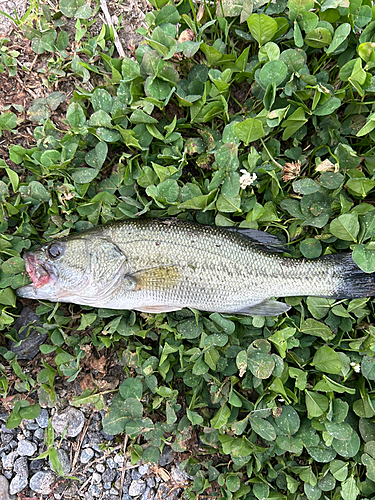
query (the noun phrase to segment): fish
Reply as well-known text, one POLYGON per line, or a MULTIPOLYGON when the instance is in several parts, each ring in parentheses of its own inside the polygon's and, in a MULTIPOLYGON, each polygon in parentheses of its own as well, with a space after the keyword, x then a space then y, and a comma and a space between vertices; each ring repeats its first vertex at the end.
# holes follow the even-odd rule
POLYGON ((353 261, 350 253, 332 254, 313 259, 300 259, 284 256, 286 248, 275 235, 253 229, 227 228, 204 225, 178 219, 151 219, 144 218, 112 222, 52 241, 24 255, 25 266, 32 283, 16 290, 18 297, 56 302, 64 302, 96 307, 120 310, 133 310, 149 313, 171 312, 186 308, 205 311, 253 316, 277 316, 291 309, 287 303, 275 300, 274 297, 313 296, 340 299, 375 296, 375 274, 364 273, 353 261))

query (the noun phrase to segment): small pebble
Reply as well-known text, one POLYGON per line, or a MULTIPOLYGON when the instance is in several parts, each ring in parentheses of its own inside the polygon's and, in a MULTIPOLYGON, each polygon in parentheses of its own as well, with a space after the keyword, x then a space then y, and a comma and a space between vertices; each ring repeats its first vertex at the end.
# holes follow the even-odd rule
POLYGON ((4 469, 13 469, 15 460, 18 456, 18 452, 14 451, 12 451, 7 455, 2 456, 2 462, 4 469))
POLYGON ((18 458, 14 463, 14 467, 13 469, 16 474, 22 477, 28 477, 28 463, 27 458, 23 456, 23 457, 18 458))
POLYGON ((44 460, 42 459, 38 459, 36 460, 32 460, 30 463, 30 470, 36 471, 34 470, 40 470, 42 467, 44 463, 44 460))
POLYGON ((96 465, 96 469, 99 473, 103 473, 105 470, 105 466, 103 464, 99 463, 96 465))
POLYGON ((112 458, 108 458, 107 460, 106 458, 106 462, 109 468, 113 469, 117 468, 117 464, 115 462, 112 458))
POLYGON ((123 466, 124 462, 124 456, 119 454, 117 454, 116 456, 115 454, 113 461, 121 467, 123 466))
POLYGON ((26 429, 30 431, 34 431, 39 428, 38 422, 37 424, 35 421, 31 421, 26 424, 26 429))
POLYGON ((152 488, 156 485, 154 477, 148 477, 150 478, 146 478, 146 482, 148 487, 151 488, 152 488))
POLYGON ((171 447, 167 445, 164 446, 164 447, 161 455, 158 462, 160 466, 164 466, 170 464, 173 460, 173 451, 171 447))
POLYGON ((109 482, 103 482, 103 488, 106 490, 110 490, 112 486, 113 485, 109 482))
POLYGON ((1 433, 1 440, 2 444, 6 446, 7 445, 11 442, 13 438, 12 434, 9 434, 1 433))
POLYGON ((112 483, 115 480, 116 476, 116 471, 112 469, 106 469, 102 476, 103 483, 104 482, 112 483))
POLYGON ((101 494, 101 488, 100 488, 96 485, 91 485, 88 490, 89 493, 94 497, 99 497, 101 494))
MULTIPOLYGON (((70 460, 67 454, 64 449, 59 448, 57 451, 57 455, 60 463, 62 467, 64 475, 68 475, 70 473, 71 467, 70 460)), ((49 464, 52 469, 52 467, 51 460, 50 462, 49 460, 49 464)))
POLYGON ((138 469, 138 471, 141 476, 147 473, 149 469, 150 465, 148 464, 145 464, 141 465, 138 469))
POLYGON ((112 441, 114 438, 114 436, 112 435, 107 434, 102 430, 101 429, 101 434, 104 439, 104 440, 108 441, 112 441))
POLYGON ((141 475, 141 473, 136 469, 132 469, 131 474, 132 479, 135 480, 136 480, 140 479, 141 475))
POLYGON ((102 478, 100 474, 96 472, 93 472, 92 476, 91 479, 92 477, 92 482, 98 484, 101 482, 102 478))
POLYGON ((63 413, 59 414, 55 414, 52 420, 52 425, 55 431, 58 435, 62 435, 66 429, 66 437, 75 437, 79 435, 83 428, 85 422, 85 418, 82 412, 75 408, 70 408, 63 413))
POLYGON ((37 493, 40 493, 44 495, 48 495, 52 490, 53 485, 55 481, 55 476, 52 471, 39 471, 31 477, 30 482, 30 488, 37 493))
POLYGON ((28 485, 28 481, 27 477, 22 476, 18 474, 16 474, 12 480, 10 484, 9 491, 11 495, 13 495, 21 492, 28 485))
POLYGON ((176 466, 172 466, 170 473, 172 480, 179 483, 181 482, 185 482, 190 479, 190 477, 186 472, 182 471, 178 468, 176 466))
POLYGON ((17 450, 19 455, 24 456, 31 456, 36 452, 37 448, 37 447, 34 443, 29 441, 25 439, 26 440, 21 440, 19 441, 17 450))
POLYGON ((44 438, 44 429, 42 428, 38 428, 34 433, 34 439, 39 440, 37 441, 42 441, 44 438))
POLYGON ((1 495, 2 500, 13 500, 15 497, 9 495, 8 491, 8 487, 9 487, 7 478, 3 475, 0 475, 0 492, 2 493, 2 497, 1 495))
POLYGON ((140 500, 152 500, 154 497, 154 495, 150 488, 147 488, 143 494, 140 500))
POLYGON ((36 416, 36 421, 41 428, 43 429, 48 427, 48 423, 49 417, 48 411, 45 409, 41 409, 40 413, 37 418, 36 416))
POLYGON ((137 495, 142 495, 146 489, 146 485, 145 481, 141 480, 137 479, 139 480, 133 480, 130 485, 129 490, 129 495, 132 497, 139 496, 137 495))
POLYGON ((82 450, 80 458, 81 463, 84 464, 88 463, 94 455, 94 451, 90 448, 86 448, 82 450))

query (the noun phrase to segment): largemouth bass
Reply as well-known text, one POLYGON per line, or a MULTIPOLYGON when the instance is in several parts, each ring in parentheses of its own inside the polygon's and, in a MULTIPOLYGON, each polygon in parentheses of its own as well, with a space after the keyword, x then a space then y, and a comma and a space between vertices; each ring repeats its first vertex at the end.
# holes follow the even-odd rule
POLYGON ((16 290, 19 297, 73 303, 111 309, 130 309, 151 313, 174 311, 186 307, 204 311, 250 315, 278 315, 290 309, 289 305, 271 299, 275 297, 300 296, 316 296, 334 298, 351 298, 375 295, 375 275, 362 272, 352 260, 350 253, 331 255, 309 260, 283 257, 280 241, 274 236, 264 232, 244 229, 229 229, 201 225, 176 219, 165 220, 153 219, 132 219, 104 225, 54 241, 24 255, 25 266, 33 283, 16 290))

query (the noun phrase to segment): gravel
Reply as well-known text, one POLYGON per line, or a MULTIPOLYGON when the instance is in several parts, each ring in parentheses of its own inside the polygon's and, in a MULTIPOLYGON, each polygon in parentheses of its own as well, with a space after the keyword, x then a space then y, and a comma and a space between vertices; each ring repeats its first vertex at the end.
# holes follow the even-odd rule
MULTIPOLYGON (((165 445, 156 468, 140 461, 135 467, 131 462, 128 454, 124 460, 124 455, 117 448, 113 449, 113 438, 106 440, 101 431, 103 414, 96 414, 99 418, 92 418, 82 441, 82 432, 88 417, 83 411, 70 407, 57 410, 44 408, 35 420, 24 420, 18 429, 8 430, 3 423, 0 432, 0 500, 12 500, 18 494, 33 498, 39 494, 41 499, 60 500, 75 500, 79 498, 86 500, 119 500, 122 474, 124 466, 125 470, 121 500, 173 500, 182 498, 183 488, 192 479, 176 466, 174 452, 170 446, 165 445), (55 448, 65 476, 73 476, 79 478, 81 482, 59 478, 55 472, 48 457, 36 458, 47 449, 43 441, 45 430, 51 417, 55 435, 55 448), (76 455, 78 441, 81 440, 81 449, 72 471, 72 462, 76 455), (60 437, 64 431, 64 439, 60 437)), ((0 414, 0 421, 6 422, 8 414, 0 414)))

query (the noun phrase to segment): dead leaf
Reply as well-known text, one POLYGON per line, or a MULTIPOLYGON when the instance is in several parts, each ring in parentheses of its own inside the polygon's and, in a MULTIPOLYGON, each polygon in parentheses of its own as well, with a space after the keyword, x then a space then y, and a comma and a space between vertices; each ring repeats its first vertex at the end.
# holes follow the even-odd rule
POLYGON ((188 41, 193 41, 195 37, 194 34, 194 32, 190 29, 185 29, 180 35, 178 39, 178 42, 181 43, 188 41))
POLYGON ((316 166, 315 170, 319 172, 332 172, 336 173, 339 171, 339 167, 338 164, 334 164, 328 159, 326 159, 318 165, 316 166))

